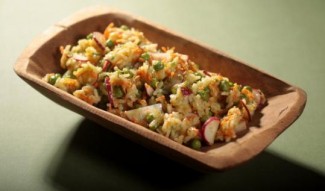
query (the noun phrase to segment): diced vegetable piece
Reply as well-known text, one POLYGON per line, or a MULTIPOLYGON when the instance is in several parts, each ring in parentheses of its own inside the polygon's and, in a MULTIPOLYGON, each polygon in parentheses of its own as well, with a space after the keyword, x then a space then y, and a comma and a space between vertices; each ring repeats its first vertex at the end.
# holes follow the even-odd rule
POLYGON ((160 82, 156 79, 158 78, 152 78, 151 83, 150 83, 153 88, 156 88, 158 83, 160 82))
POLYGON ((124 94, 123 90, 121 86, 113 86, 113 96, 116 98, 121 98, 125 95, 124 94))
POLYGON ((48 83, 52 84, 53 85, 56 83, 57 79, 61 77, 61 74, 57 73, 56 74, 51 76, 48 81, 48 83))
POLYGON ((173 86, 171 89, 171 93, 174 94, 178 93, 177 92, 177 87, 173 86))
POLYGON ((93 37, 93 33, 91 33, 87 35, 86 39, 92 39, 93 37))
POLYGON ((115 45, 113 41, 109 39, 109 40, 106 41, 106 46, 110 48, 113 48, 115 45))
POLYGON ((75 61, 83 62, 87 62, 88 60, 89 59, 85 56, 81 54, 73 54, 73 59, 77 60, 75 61))
POLYGON ((234 130, 235 130, 236 134, 240 133, 247 129, 247 126, 246 121, 242 120, 244 121, 242 121, 239 123, 237 125, 234 130))
POLYGON ((114 105, 113 99, 112 96, 112 87, 110 82, 110 78, 108 77, 106 77, 105 80, 106 88, 108 95, 108 99, 112 106, 114 105))
POLYGON ((210 117, 203 125, 201 129, 201 134, 202 132, 203 139, 208 145, 212 145, 214 142, 215 136, 217 131, 219 127, 220 122, 219 118, 215 117, 210 117))
POLYGON ((245 110, 247 114, 248 121, 251 121, 252 119, 251 114, 245 102, 241 100, 240 101, 241 104, 245 110))
POLYGON ((146 91, 147 95, 150 96, 153 94, 154 90, 151 86, 146 83, 144 84, 146 91))
POLYGON ((141 58, 145 60, 149 60, 150 59, 150 55, 147 53, 143 53, 141 56, 141 58))
POLYGON ((105 38, 103 34, 99 32, 94 32, 93 34, 93 38, 96 43, 100 49, 102 49, 104 52, 105 48, 105 38))
POLYGON ((254 96, 254 99, 257 105, 262 105, 264 104, 266 100, 264 94, 258 89, 253 89, 252 92, 254 96))
POLYGON ((157 63, 153 65, 153 67, 155 71, 159 71, 163 69, 164 68, 164 64, 160 61, 157 62, 157 63))
POLYGON ((109 60, 105 60, 103 66, 102 71, 105 71, 103 72, 107 71, 108 67, 112 64, 111 63, 109 60))
POLYGON ((227 92, 229 91, 232 84, 227 80, 221 80, 219 86, 219 87, 222 91, 227 92))
POLYGON ((187 87, 181 87, 181 91, 184 96, 187 96, 192 94, 192 90, 187 87))
POLYGON ((202 145, 200 140, 198 139, 193 139, 191 142, 191 147, 196 150, 200 150, 200 149, 202 145))
POLYGON ((208 76, 211 77, 210 73, 204 70, 203 69, 203 73, 208 76))
POLYGON ((154 120, 154 116, 152 114, 148 114, 146 117, 146 120, 148 124, 152 122, 154 120))
POLYGON ((129 27, 125 25, 121 25, 120 28, 124 30, 128 30, 129 28, 129 27))
POLYGON ((162 104, 153 104, 155 105, 144 106, 146 107, 141 107, 136 109, 125 111, 125 114, 128 119, 136 123, 144 125, 147 125, 148 123, 146 119, 146 117, 150 114, 154 113, 158 113, 162 115, 163 115, 162 106, 162 104))
POLYGON ((251 92, 252 92, 252 88, 249 86, 244 86, 243 89, 246 89, 250 91, 251 92))
POLYGON ((202 89, 204 90, 198 91, 198 93, 200 96, 204 101, 208 101, 208 100, 210 96, 210 90, 207 86, 206 88, 202 89))

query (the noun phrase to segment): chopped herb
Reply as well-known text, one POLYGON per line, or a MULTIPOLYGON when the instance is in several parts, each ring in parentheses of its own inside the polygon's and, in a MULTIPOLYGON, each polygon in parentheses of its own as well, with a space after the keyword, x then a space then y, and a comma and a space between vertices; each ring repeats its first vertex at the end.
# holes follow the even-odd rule
POLYGON ((153 131, 154 131, 159 127, 156 125, 152 125, 154 126, 149 126, 149 128, 153 131))
POLYGON ((88 40, 93 38, 93 33, 91 33, 87 35, 86 38, 87 40, 88 38, 88 40))
POLYGON ((199 72, 195 72, 194 74, 195 76, 199 76, 201 78, 204 76, 199 72))
POLYGON ((118 98, 122 98, 124 95, 124 94, 123 90, 121 86, 113 86, 113 93, 114 97, 118 98))
POLYGON ((176 94, 177 92, 177 87, 173 86, 171 89, 172 94, 176 94))
POLYGON ((243 89, 246 89, 250 91, 251 92, 252 92, 252 88, 249 86, 244 86, 243 89))
POLYGON ((156 78, 153 78, 151 81, 150 85, 154 88, 157 88, 157 86, 159 82, 156 78))
POLYGON ((207 86, 206 88, 202 89, 204 90, 198 91, 198 93, 200 96, 204 101, 208 101, 208 100, 210 96, 210 90, 207 86))
POLYGON ((148 114, 146 117, 146 120, 148 124, 152 122, 154 120, 154 116, 152 114, 148 114))

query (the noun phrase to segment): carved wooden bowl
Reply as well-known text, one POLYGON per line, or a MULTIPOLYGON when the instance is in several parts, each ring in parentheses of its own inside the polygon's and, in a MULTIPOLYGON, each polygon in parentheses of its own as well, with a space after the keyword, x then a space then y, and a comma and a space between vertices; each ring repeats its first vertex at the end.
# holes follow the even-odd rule
POLYGON ((30 85, 41 93, 57 103, 88 118, 121 135, 183 164, 202 171, 221 170, 236 166, 252 158, 262 151, 299 117, 303 110, 307 99, 306 93, 301 89, 283 81, 215 49, 202 44, 157 25, 138 17, 107 7, 92 7, 80 11, 50 27, 33 41, 23 52, 16 62, 14 69, 17 74, 30 85), (224 75, 232 81, 261 89, 266 94, 267 104, 262 109, 257 111, 249 124, 250 128, 236 139, 228 143, 217 143, 212 146, 207 146, 198 151, 177 143, 148 129, 113 114, 90 105, 67 93, 41 80, 46 73, 57 72, 63 72, 59 65, 60 58, 59 45, 75 44, 78 39, 94 31, 103 31, 110 22, 131 26, 143 32, 150 41, 158 43, 160 46, 175 47, 178 52, 189 55, 192 60, 199 64, 202 69, 224 75))

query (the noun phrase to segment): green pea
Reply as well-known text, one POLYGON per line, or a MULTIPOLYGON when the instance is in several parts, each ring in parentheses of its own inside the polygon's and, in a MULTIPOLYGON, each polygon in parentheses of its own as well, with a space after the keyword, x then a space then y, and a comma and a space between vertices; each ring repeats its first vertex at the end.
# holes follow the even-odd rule
POLYGON ((106 46, 110 48, 113 48, 115 44, 114 43, 113 41, 109 39, 109 40, 106 41, 106 46))
POLYGON ((57 73, 56 74, 51 76, 49 79, 48 83, 52 84, 53 85, 56 83, 57 79, 61 77, 61 74, 57 73))
POLYGON ((198 139, 193 139, 191 142, 191 147, 196 150, 199 150, 200 149, 202 145, 200 140, 198 139))
POLYGON ((150 55, 147 53, 143 53, 141 56, 141 58, 145 60, 149 60, 150 59, 150 55))
POLYGON ((113 86, 113 93, 114 97, 119 98, 123 97, 124 95, 124 94, 123 90, 121 86, 113 86))
POLYGON ((230 81, 227 80, 222 80, 221 82, 220 80, 219 88, 223 91, 228 92, 229 91, 232 84, 228 82, 230 81))
POLYGON ((155 71, 159 71, 163 69, 164 67, 163 63, 160 61, 158 62, 157 63, 153 65, 153 67, 155 71))

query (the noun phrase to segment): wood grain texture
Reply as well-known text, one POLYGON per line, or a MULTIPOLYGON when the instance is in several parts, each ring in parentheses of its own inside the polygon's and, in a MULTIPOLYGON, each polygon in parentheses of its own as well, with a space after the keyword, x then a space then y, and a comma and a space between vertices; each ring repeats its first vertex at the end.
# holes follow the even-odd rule
POLYGON ((90 119, 113 131, 126 137, 144 146, 192 168, 203 171, 222 170, 236 166, 250 159, 260 153, 300 116, 306 103, 307 95, 303 90, 251 66, 220 51, 207 46, 138 17, 107 7, 91 7, 80 11, 52 26, 36 38, 31 43, 23 52, 17 60, 14 69, 17 74, 30 85, 41 93, 57 103, 90 119), (78 39, 94 31, 103 31, 110 22, 131 26, 143 32, 149 40, 157 43, 161 46, 175 47, 178 52, 189 55, 192 60, 199 64, 202 69, 227 76, 232 81, 258 88, 264 92, 267 98, 266 106, 257 111, 249 125, 249 130, 230 143, 218 143, 209 147, 203 147, 201 151, 197 151, 175 142, 165 137, 120 117, 90 105, 67 93, 41 80, 46 73, 55 72, 62 72, 59 62, 60 58, 59 45, 76 44, 78 39))

